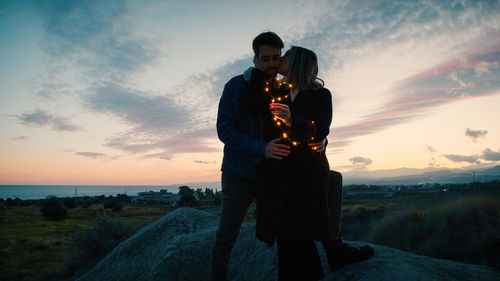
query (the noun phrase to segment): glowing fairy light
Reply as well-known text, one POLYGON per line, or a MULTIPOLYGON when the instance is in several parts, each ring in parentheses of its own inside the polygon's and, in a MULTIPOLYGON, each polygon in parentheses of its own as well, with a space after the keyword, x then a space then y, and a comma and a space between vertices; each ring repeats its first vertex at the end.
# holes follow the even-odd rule
MULTIPOLYGON (((286 101, 289 97, 293 89, 293 85, 292 84, 282 80, 278 77, 265 82, 265 85, 264 89, 265 93, 269 95, 271 103, 278 103, 286 101)), ((297 146, 301 143, 296 140, 290 138, 289 134, 286 131, 288 128, 285 123, 281 122, 277 116, 273 116, 273 120, 278 128, 282 129, 282 138, 289 141, 293 146, 297 146)), ((310 148, 315 151, 319 148, 319 147, 315 146, 310 148)), ((311 123, 314 127, 314 121, 311 121, 311 123)), ((311 140, 314 140, 314 137, 311 137, 311 140)))

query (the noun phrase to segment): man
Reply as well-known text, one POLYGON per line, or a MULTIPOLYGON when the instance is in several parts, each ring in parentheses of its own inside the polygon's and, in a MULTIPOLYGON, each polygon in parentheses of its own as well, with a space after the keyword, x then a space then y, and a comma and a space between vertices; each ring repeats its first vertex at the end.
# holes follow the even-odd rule
MULTIPOLYGON (((212 253, 212 280, 227 280, 230 254, 240 230, 241 225, 249 207, 256 197, 255 184, 259 165, 263 157, 279 159, 287 156, 290 152, 290 147, 286 145, 277 143, 279 139, 268 142, 261 141, 261 130, 260 125, 249 111, 239 105, 247 84, 244 75, 238 75, 230 80, 225 86, 219 104, 217 122, 217 131, 219 139, 224 143, 224 153, 222 167, 222 187, 223 195, 221 217, 212 253)), ((269 76, 276 76, 281 58, 281 49, 285 46, 279 36, 272 32, 260 33, 252 42, 255 55, 256 65, 269 76)))
MULTIPOLYGON (((240 106, 242 95, 248 86, 243 74, 233 77, 225 86, 219 104, 217 122, 217 131, 219 139, 224 143, 224 153, 222 167, 222 186, 223 196, 220 222, 212 252, 212 280, 227 280, 231 252, 240 230, 241 225, 249 207, 256 197, 256 179, 259 165, 263 157, 281 159, 290 153, 290 146, 276 143, 281 139, 275 139, 270 142, 262 142, 260 124, 246 108, 240 106)), ((353 248, 342 242, 340 234, 341 204, 341 193, 342 179, 340 173, 331 171, 330 176, 330 194, 332 221, 336 232, 334 236, 339 239, 332 241, 322 241, 327 254, 331 270, 337 269, 347 264, 365 259, 374 253, 370 247, 362 249, 353 248)), ((254 60, 256 65, 269 76, 275 76, 278 71, 281 58, 281 49, 285 46, 278 35, 272 32, 265 32, 258 35, 253 41, 252 45, 255 55, 254 60)), ((322 142, 313 144, 320 150, 324 149, 322 142)))

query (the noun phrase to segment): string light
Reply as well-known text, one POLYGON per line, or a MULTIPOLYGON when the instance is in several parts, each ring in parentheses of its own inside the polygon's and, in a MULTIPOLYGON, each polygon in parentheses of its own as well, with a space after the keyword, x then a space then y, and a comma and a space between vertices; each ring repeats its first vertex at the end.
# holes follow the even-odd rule
MULTIPOLYGON (((285 81, 280 80, 277 76, 275 79, 265 82, 265 86, 264 91, 268 94, 270 98, 272 103, 279 102, 288 98, 293 88, 292 84, 285 81)), ((273 120, 278 128, 282 129, 282 137, 289 140, 294 147, 300 144, 300 142, 296 140, 292 140, 289 136, 285 130, 287 128, 283 128, 282 124, 276 116, 273 116, 273 120)), ((311 149, 315 151, 319 148, 315 146, 311 149)), ((314 127, 314 121, 311 121, 311 123, 314 127)), ((311 140, 314 140, 314 137, 311 137, 311 140)))

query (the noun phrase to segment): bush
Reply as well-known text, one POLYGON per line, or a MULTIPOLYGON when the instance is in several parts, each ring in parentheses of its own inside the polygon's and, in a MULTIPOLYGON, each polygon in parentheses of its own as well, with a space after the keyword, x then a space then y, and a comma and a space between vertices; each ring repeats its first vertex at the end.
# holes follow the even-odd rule
POLYGON ((76 248, 80 250, 81 256, 86 260, 96 257, 103 257, 122 241, 130 236, 134 231, 134 230, 130 223, 124 219, 118 217, 112 218, 105 216, 100 216, 95 219, 92 225, 75 235, 73 239, 73 242, 76 248))
POLYGON ((395 248, 424 255, 470 263, 486 265, 500 270, 500 258, 498 254, 500 250, 500 222, 499 218, 500 210, 500 203, 493 199, 485 197, 468 197, 444 205, 440 207, 424 211, 420 210, 387 217, 374 227, 372 234, 367 240, 373 243, 382 244, 395 248))
POLYGON ((115 199, 105 199, 103 203, 104 208, 108 209, 112 209, 115 212, 117 212, 121 210, 124 206, 119 200, 115 199))
POLYGON ((67 197, 69 198, 65 198, 63 202, 64 206, 68 209, 71 209, 76 207, 76 203, 75 198, 73 198, 67 197))
POLYGON ((117 194, 117 199, 122 202, 129 202, 129 203, 131 202, 131 198, 128 195, 124 194, 117 194))
POLYGON ((90 270, 107 254, 122 241, 130 236, 134 231, 131 225, 125 220, 121 218, 111 218, 106 216, 102 216, 96 218, 89 227, 74 235, 73 240, 73 246, 79 250, 78 254, 71 258, 65 260, 65 265, 61 268, 43 271, 33 281, 47 281, 74 280, 81 276, 90 270))
POLYGON ((213 204, 216 205, 220 205, 222 200, 221 199, 220 197, 215 197, 213 201, 213 204))
POLYGON ((85 196, 83 197, 78 200, 78 204, 81 205, 82 208, 87 208, 93 204, 93 200, 92 197, 88 196, 85 196))
POLYGON ((387 206, 371 206, 367 204, 365 205, 358 205, 351 207, 345 208, 342 210, 341 227, 341 231, 344 238, 348 240, 364 240, 369 232, 368 230, 371 225, 376 222, 381 220, 384 216, 386 212, 387 206))
POLYGON ((65 219, 68 215, 68 211, 56 196, 51 196, 49 197, 48 197, 40 210, 44 217, 45 217, 52 220, 61 220, 65 219))
POLYGON ((181 206, 194 206, 198 205, 198 202, 194 196, 195 195, 182 195, 179 204, 181 206))
POLYGON ((19 204, 23 201, 22 200, 16 197, 15 199, 9 198, 7 198, 6 202, 8 206, 16 206, 21 205, 19 204))

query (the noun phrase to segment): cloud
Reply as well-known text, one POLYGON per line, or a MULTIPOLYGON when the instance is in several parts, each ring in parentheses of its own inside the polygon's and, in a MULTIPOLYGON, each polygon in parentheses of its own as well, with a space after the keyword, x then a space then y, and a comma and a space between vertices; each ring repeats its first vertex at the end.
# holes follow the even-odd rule
POLYGON ((464 1, 461 9, 457 9, 454 1, 394 1, 384 2, 354 1, 335 3, 329 3, 327 18, 318 18, 319 24, 302 38, 297 38, 290 43, 312 49, 319 53, 319 66, 324 67, 332 67, 341 71, 348 58, 374 53, 377 50, 385 49, 401 42, 417 42, 421 40, 434 39, 439 33, 442 39, 457 40, 458 34, 462 39, 478 36, 480 32, 494 30, 499 9, 498 2, 486 2, 464 1), (485 30, 478 30, 477 26, 486 26, 485 30), (465 31, 474 30, 474 35, 465 31), (447 39, 448 33, 452 37, 447 39), (472 20, 475 25, 470 25, 472 20))
POLYGON ((133 126, 130 130, 121 133, 107 139, 105 146, 110 147, 132 153, 147 153, 153 150, 164 150, 160 152, 145 154, 143 158, 158 158, 171 160, 174 154, 200 152, 215 152, 219 150, 205 144, 205 139, 215 136, 215 122, 208 124, 198 121, 198 117, 193 114, 196 110, 192 110, 180 105, 169 95, 158 96, 133 89, 126 88, 113 84, 108 84, 95 88, 93 94, 83 96, 86 106, 96 112, 116 116, 133 126))
POLYGON ((105 1, 91 0, 89 1, 47 1, 40 5, 43 12, 43 24, 44 36, 41 41, 41 45, 48 55, 60 58, 70 63, 75 62, 86 71, 86 75, 94 78, 121 79, 153 62, 159 52, 153 43, 151 39, 133 35, 126 21, 126 17, 129 12, 127 6, 124 1, 105 1))
POLYGON ((354 158, 350 158, 350 162, 351 160, 352 164, 356 164, 360 163, 365 165, 369 165, 373 162, 372 161, 370 158, 358 157, 352 157, 354 158))
POLYGON ((426 145, 427 150, 431 153, 435 153, 436 151, 434 148, 428 145, 426 145))
POLYGON ((464 155, 448 154, 443 155, 448 159, 453 162, 464 162, 475 163, 479 163, 478 158, 480 158, 476 155, 466 156, 464 155))
POLYGON ((473 138, 474 143, 479 137, 483 137, 487 134, 487 130, 472 130, 468 128, 467 127, 465 134, 465 135, 470 137, 473 138))
MULTIPOLYGON (((215 137, 215 124, 217 105, 224 83, 233 76, 241 73, 251 62, 251 56, 234 60, 212 71, 188 77, 176 87, 165 92, 146 92, 132 88, 128 82, 132 76, 161 58, 161 52, 154 39, 138 35, 132 29, 127 17, 131 14, 125 1, 92 1, 79 2, 52 1, 42 7, 44 35, 40 43, 47 53, 81 72, 77 80, 86 82, 88 87, 81 96, 86 106, 94 111, 118 117, 133 127, 129 130, 108 138, 104 145, 132 153, 147 153, 144 157, 156 157, 170 159, 179 153, 219 151, 204 143, 206 139, 215 137)), ((294 37, 289 43, 314 49, 319 55, 321 69, 331 75, 341 72, 351 58, 369 56, 376 51, 403 42, 425 40, 443 31, 447 34, 470 34, 470 22, 492 26, 491 17, 495 18, 498 9, 497 4, 486 2, 479 5, 473 1, 463 3, 463 9, 458 9, 449 1, 384 3, 351 1, 338 3, 329 3, 331 11, 328 15, 314 20, 314 29, 304 33, 304 37, 294 37)), ((418 75, 408 77, 400 82, 388 95, 391 99, 374 111, 369 112, 351 124, 334 128, 335 135, 329 147, 341 148, 350 144, 352 138, 375 133, 419 116, 426 109, 462 99, 466 96, 475 97, 487 95, 499 85, 495 65, 498 61, 498 48, 480 48, 466 53, 460 59, 452 59, 440 65, 430 67, 418 75), (481 78, 479 82, 468 82, 472 73, 481 78), (468 87, 459 88, 456 84, 460 80, 468 87), (448 82, 436 85, 435 80, 448 82)), ((54 86, 61 88, 66 85, 43 84, 38 95, 49 96, 62 92, 50 88, 54 86)), ((499 42, 495 36, 491 42, 499 42)))
POLYGON ((42 127, 46 126, 51 125, 53 130, 60 131, 78 131, 82 129, 78 126, 71 124, 69 118, 52 115, 45 111, 37 108, 34 112, 30 113, 24 113, 16 117, 23 122, 22 124, 30 126, 35 126, 42 127))
POLYGON ((18 117, 22 122, 23 124, 28 125, 44 126, 49 124, 52 120, 52 116, 45 111, 38 109, 31 113, 24 113, 20 116, 18 117))
MULTIPOLYGON (((332 77, 343 75, 345 70, 352 66, 351 61, 363 63, 363 58, 370 58, 378 56, 381 50, 404 46, 404 54, 409 53, 423 45, 428 45, 445 52, 441 57, 447 57, 446 61, 414 72, 395 83, 393 88, 381 95, 390 99, 373 108, 355 122, 334 128, 334 139, 344 146, 350 144, 342 141, 369 134, 373 134, 395 125, 404 123, 423 115, 427 110, 445 104, 469 98, 485 96, 495 93, 500 85, 499 72, 495 66, 500 59, 498 28, 498 21, 494 20, 498 14, 499 6, 493 2, 479 4, 473 1, 464 1, 460 10, 450 1, 411 2, 407 1, 379 2, 368 2, 350 1, 331 10, 330 17, 323 19, 319 29, 293 41, 292 44, 312 48, 318 54, 321 76, 325 73, 332 77), (466 41, 472 48, 466 51, 463 47, 466 41), (477 70, 484 74, 478 79, 477 70), (475 22, 473 27, 469 21, 475 22), (455 52, 453 57, 449 52, 455 52)), ((350 88, 344 92, 335 93, 336 105, 352 100, 353 94, 350 88)), ((384 100, 363 91, 361 99, 384 100)), ((393 60, 405 63, 404 59, 393 60)), ((359 77, 359 81, 370 77, 359 77)), ((399 67, 395 62, 394 66, 399 67)))
MULTIPOLYGON (((43 36, 40 44, 46 53, 60 63, 52 66, 36 85, 38 97, 54 97, 63 92, 77 92, 85 107, 92 111, 117 117, 131 125, 131 129, 117 134, 108 138, 103 145, 131 153, 148 153, 142 157, 156 157, 164 159, 170 159, 179 153, 196 152, 213 152, 217 150, 205 144, 205 139, 215 137, 215 124, 217 101, 223 88, 214 88, 222 84, 220 75, 225 74, 239 64, 240 60, 233 62, 213 73, 193 75, 176 87, 165 92, 146 92, 130 86, 131 76, 162 58, 161 46, 163 43, 154 38, 143 36, 133 31, 128 3, 119 0, 106 2, 93 0, 82 2, 54 1, 40 5, 43 12, 43 36), (65 88, 69 80, 77 77, 79 84, 84 83, 83 89, 73 90, 65 88), (75 77, 62 80, 65 84, 51 78, 68 75, 66 69, 71 69, 75 77), (162 152, 151 153, 154 150, 162 152)), ((63 120, 54 119, 54 125, 59 129, 65 129, 63 120)))
POLYGON ((463 82, 459 77, 457 71, 452 71, 451 73, 446 76, 448 78, 458 83, 460 87, 456 88, 452 88, 448 90, 450 92, 458 90, 468 89, 466 88, 473 86, 472 84, 463 82))
POLYGON ((491 161, 500 161, 500 150, 497 152, 491 150, 491 149, 488 148, 484 150, 481 156, 484 160, 491 161))
POLYGON ((198 160, 193 160, 193 162, 201 164, 215 164, 218 162, 214 161, 198 160))
POLYGON ((27 136, 20 136, 13 139, 14 140, 24 140, 30 138, 27 136))
POLYGON ((78 155, 86 157, 95 159, 100 158, 102 158, 106 156, 106 154, 93 152, 76 152, 75 155, 78 155))
POLYGON ((348 140, 355 137, 376 133, 392 126, 406 122, 420 116, 424 110, 444 104, 462 100, 466 98, 482 97, 494 94, 500 85, 500 80, 495 77, 496 72, 491 74, 490 77, 483 77, 485 80, 468 88, 468 92, 458 91, 454 85, 444 85, 440 86, 436 85, 436 81, 444 81, 443 79, 458 69, 471 69, 476 65, 473 58, 478 57, 487 57, 491 60, 500 61, 500 46, 490 49, 475 50, 463 55, 469 57, 468 64, 464 65, 460 60, 452 60, 430 68, 422 73, 409 77, 399 82, 393 90, 393 97, 387 102, 377 111, 363 116, 356 122, 346 125, 338 127, 334 129, 336 141, 348 140))
POLYGON ((477 63, 475 67, 474 68, 475 73, 476 71, 477 76, 481 76, 481 74, 486 73, 484 74, 489 74, 491 73, 490 68, 498 68, 500 63, 496 62, 480 61, 482 62, 477 63))
POLYGON ((176 104, 174 100, 167 96, 154 96, 138 90, 126 88, 113 84, 107 84, 94 89, 94 93, 89 95, 83 96, 84 101, 88 108, 101 113, 108 113, 119 117, 131 124, 138 126, 137 131, 169 130, 171 134, 175 134, 187 126, 189 126, 192 119, 191 113, 176 104))

